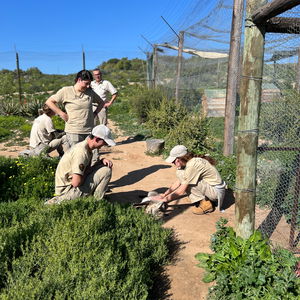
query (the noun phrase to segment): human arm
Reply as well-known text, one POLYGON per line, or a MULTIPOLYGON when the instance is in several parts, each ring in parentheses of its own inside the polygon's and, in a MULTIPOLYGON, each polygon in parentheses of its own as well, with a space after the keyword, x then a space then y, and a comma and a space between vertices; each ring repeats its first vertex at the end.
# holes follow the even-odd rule
POLYGON ((93 103, 97 103, 95 104, 97 105, 95 111, 93 113, 94 115, 94 119, 100 111, 104 106, 104 104, 105 104, 103 100, 97 93, 92 90, 93 99, 93 103))
POLYGON ((64 112, 58 107, 57 102, 54 98, 50 97, 50 99, 49 97, 45 103, 54 113, 58 115, 66 122, 68 121, 68 115, 64 112))
POLYGON ((181 184, 179 180, 175 182, 174 182, 170 188, 164 193, 157 196, 152 196, 151 199, 154 200, 166 202, 170 202, 179 198, 186 193, 186 192, 188 185, 186 184, 181 184))
POLYGON ((105 103, 104 107, 110 107, 113 103, 117 97, 118 94, 116 93, 114 94, 113 94, 110 101, 106 103, 105 103))
POLYGON ((73 174, 72 177, 71 183, 73 187, 79 187, 83 182, 83 176, 79 174, 73 174))

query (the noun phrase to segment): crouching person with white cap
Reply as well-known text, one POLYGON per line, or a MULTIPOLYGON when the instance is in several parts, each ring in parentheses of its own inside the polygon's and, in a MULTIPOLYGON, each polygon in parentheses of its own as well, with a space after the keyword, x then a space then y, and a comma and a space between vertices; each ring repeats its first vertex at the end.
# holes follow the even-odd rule
POLYGON ((193 211, 194 214, 202 215, 213 211, 214 207, 213 202, 217 203, 218 201, 220 207, 224 198, 226 185, 215 167, 215 161, 210 157, 202 155, 197 155, 188 151, 186 147, 182 145, 177 145, 170 151, 170 155, 165 161, 169 163, 173 163, 177 169, 176 173, 177 179, 165 193, 151 197, 154 200, 169 202, 177 199, 186 194, 187 194, 190 200, 194 204, 193 211))
POLYGON ((64 154, 57 167, 55 177, 55 196, 44 204, 58 204, 63 201, 70 200, 80 197, 86 197, 92 195, 99 200, 103 198, 109 182, 111 178, 113 164, 110 160, 103 158, 99 160, 96 164, 92 166, 93 149, 99 149, 103 146, 114 146, 115 143, 111 137, 110 129, 104 125, 99 125, 94 127, 91 134, 87 138, 87 139, 75 145, 64 154))

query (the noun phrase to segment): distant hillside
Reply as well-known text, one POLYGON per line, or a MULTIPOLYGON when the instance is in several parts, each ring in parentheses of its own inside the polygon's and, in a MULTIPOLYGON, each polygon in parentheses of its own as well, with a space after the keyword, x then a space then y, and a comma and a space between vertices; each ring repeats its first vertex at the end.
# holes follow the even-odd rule
MULTIPOLYGON (((127 58, 117 59, 115 58, 103 63, 99 66, 103 73, 105 79, 111 80, 116 87, 121 86, 125 86, 132 82, 145 82, 146 74, 145 60, 137 59, 128 60, 127 58)), ((72 85, 76 74, 61 75, 49 74, 43 74, 38 68, 34 67, 26 70, 20 70, 22 92, 25 93, 31 94, 39 92, 55 91, 64 86, 72 85)), ((0 71, 1 80, 0 83, 0 95, 10 95, 18 92, 18 83, 17 70, 12 71, 4 69, 0 71)))

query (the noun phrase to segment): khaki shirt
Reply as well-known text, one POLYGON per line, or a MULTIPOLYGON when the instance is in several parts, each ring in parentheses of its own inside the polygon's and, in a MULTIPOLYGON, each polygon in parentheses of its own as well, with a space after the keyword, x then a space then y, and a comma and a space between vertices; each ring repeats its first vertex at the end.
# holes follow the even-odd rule
POLYGON ((61 159, 57 167, 55 177, 55 194, 60 195, 65 193, 72 188, 71 182, 72 180, 72 174, 84 175, 86 168, 91 165, 92 153, 88 150, 87 145, 87 139, 70 148, 70 150, 65 153, 61 159))
POLYGON ((204 181, 209 184, 213 186, 221 184, 223 182, 221 177, 217 169, 206 160, 201 158, 200 158, 195 157, 188 161, 184 170, 184 172, 181 184, 193 185, 197 185, 199 181, 204 181))
POLYGON ((94 116, 92 106, 93 103, 98 103, 103 107, 104 103, 102 99, 90 88, 82 93, 76 93, 74 86, 68 86, 61 89, 54 95, 51 97, 58 103, 63 103, 65 107, 66 111, 68 115, 68 120, 65 125, 65 132, 69 133, 84 134, 89 134, 94 126, 94 116))
POLYGON ((105 80, 103 80, 98 83, 95 80, 91 82, 91 88, 102 98, 104 102, 107 102, 107 94, 108 92, 112 95, 117 93, 117 91, 114 87, 109 81, 105 80))
POLYGON ((30 147, 34 148, 38 146, 38 145, 42 143, 45 144, 49 144, 49 143, 52 139, 52 132, 55 132, 55 130, 51 117, 45 114, 42 114, 34 120, 32 128, 30 134, 30 147))

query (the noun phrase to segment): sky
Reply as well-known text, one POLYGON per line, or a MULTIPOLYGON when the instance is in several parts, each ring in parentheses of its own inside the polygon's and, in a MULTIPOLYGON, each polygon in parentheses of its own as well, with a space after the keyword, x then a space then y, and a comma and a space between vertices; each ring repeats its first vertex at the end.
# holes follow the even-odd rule
POLYGON ((0 57, 0 69, 7 69, 12 70, 16 69, 16 51, 19 56, 20 69, 25 70, 31 67, 38 67, 43 73, 52 74, 66 74, 75 73, 82 69, 82 50, 84 50, 86 59, 86 69, 92 69, 109 59, 126 57, 130 59, 137 58, 145 59, 145 52, 149 50, 149 44, 142 36, 146 38, 150 43, 175 35, 161 17, 162 15, 173 28, 177 32, 192 22, 196 22, 207 14, 218 0, 155 0, 149 1, 137 0, 117 1, 111 0, 107 1, 49 0, 7 0, 1 2, 1 11, 0 24, 1 28, 0 57), (201 7, 201 13, 195 15, 195 7, 201 7))

